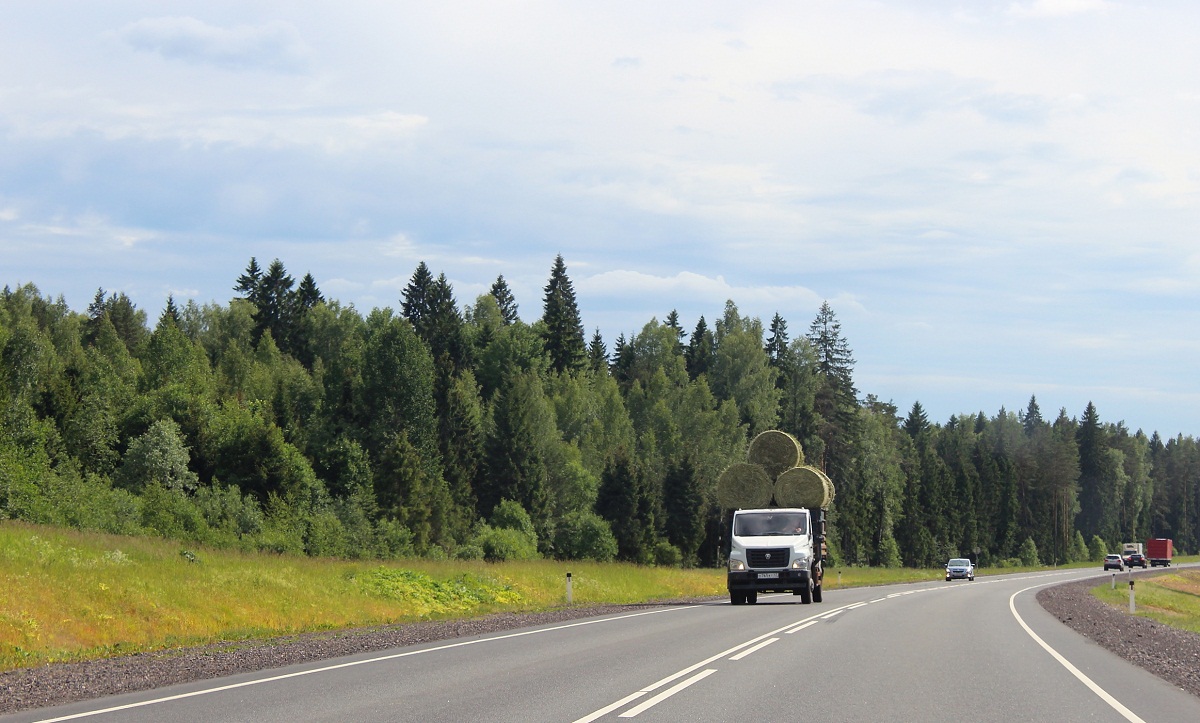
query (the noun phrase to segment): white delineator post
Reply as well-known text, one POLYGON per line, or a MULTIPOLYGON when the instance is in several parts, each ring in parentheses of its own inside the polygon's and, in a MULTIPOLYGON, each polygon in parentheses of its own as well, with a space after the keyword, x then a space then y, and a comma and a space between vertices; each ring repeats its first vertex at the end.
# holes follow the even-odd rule
POLYGON ((571 605, 573 596, 572 589, 572 573, 567 571, 566 576, 566 602, 571 605))
POLYGON ((1134 584, 1135 580, 1129 579, 1129 613, 1134 614, 1136 609, 1135 602, 1134 584))

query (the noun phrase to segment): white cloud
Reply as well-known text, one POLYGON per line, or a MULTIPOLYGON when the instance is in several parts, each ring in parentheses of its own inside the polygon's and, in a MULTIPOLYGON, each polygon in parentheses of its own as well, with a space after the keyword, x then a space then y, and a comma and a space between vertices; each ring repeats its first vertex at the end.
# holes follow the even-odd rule
POLYGON ((810 289, 803 286, 747 286, 739 287, 732 285, 721 275, 710 277, 690 272, 681 272, 672 276, 659 276, 631 270, 613 270, 582 278, 576 284, 578 291, 596 297, 612 297, 621 298, 650 296, 675 300, 722 300, 731 299, 738 303, 755 308, 773 303, 779 306, 808 306, 820 303, 821 297, 810 289))
POLYGON ((121 226, 112 223, 105 217, 93 214, 85 214, 79 217, 63 219, 59 218, 22 224, 19 230, 21 235, 31 240, 76 239, 83 239, 89 244, 113 245, 128 249, 140 243, 157 239, 161 235, 154 230, 121 226))
POLYGON ((310 51, 293 25, 278 21, 256 26, 243 25, 227 28, 210 25, 191 17, 162 17, 142 19, 125 27, 118 35, 135 50, 157 53, 165 58, 238 70, 260 69, 288 73, 304 72, 308 68, 310 51))
POLYGON ((1111 3, 1105 0, 1035 0, 1031 2, 1022 3, 1016 2, 1011 4, 1008 11, 1012 16, 1027 18, 1056 17, 1064 17, 1105 10, 1111 7, 1111 3))

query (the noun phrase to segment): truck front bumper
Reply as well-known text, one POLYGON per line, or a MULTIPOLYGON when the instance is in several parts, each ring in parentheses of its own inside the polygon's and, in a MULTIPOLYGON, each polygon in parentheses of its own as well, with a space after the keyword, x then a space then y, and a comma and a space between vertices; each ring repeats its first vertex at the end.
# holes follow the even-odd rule
POLYGON ((727 587, 730 592, 746 592, 750 591, 767 592, 792 592, 805 589, 809 586, 810 571, 806 569, 802 570, 782 569, 784 570, 765 570, 731 571, 727 573, 727 587))

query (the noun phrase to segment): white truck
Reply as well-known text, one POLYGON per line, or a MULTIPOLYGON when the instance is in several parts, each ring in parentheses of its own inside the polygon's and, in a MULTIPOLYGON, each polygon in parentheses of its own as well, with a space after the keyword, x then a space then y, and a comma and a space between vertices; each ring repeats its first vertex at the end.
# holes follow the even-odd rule
POLYGON ((755 604, 760 592, 793 592, 805 604, 822 601, 823 564, 827 555, 825 540, 825 515, 822 509, 811 511, 805 508, 738 509, 733 513, 728 564, 727 585, 732 605, 755 604))

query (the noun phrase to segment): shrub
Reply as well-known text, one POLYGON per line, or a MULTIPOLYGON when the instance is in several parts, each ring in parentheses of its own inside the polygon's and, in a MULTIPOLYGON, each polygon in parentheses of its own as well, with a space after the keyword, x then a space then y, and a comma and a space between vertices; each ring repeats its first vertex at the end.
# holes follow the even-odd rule
POLYGON ((167 488, 154 480, 146 486, 141 496, 142 526, 163 537, 183 540, 204 541, 208 538, 209 527, 200 511, 180 490, 167 488))
POLYGON ((1036 544, 1031 537, 1025 540, 1019 548, 1018 555, 1021 565, 1026 566, 1037 566, 1039 563, 1039 554, 1036 544))
POLYGON ((512 500, 504 499, 494 509, 490 522, 492 527, 516 530, 536 540, 536 533, 535 528, 529 515, 520 504, 512 500))
POLYGON ((589 511, 575 511, 564 516, 556 532, 555 539, 555 549, 559 559, 593 560, 606 563, 615 559, 618 551, 617 542, 608 522, 598 515, 589 511))
POLYGON ((411 531, 401 523, 391 518, 386 518, 376 522, 376 527, 380 550, 383 556, 389 558, 396 558, 411 557, 415 554, 414 537, 411 531))
POLYGON ((1103 561, 1107 553, 1107 547, 1102 538, 1098 535, 1093 535, 1088 546, 1090 560, 1096 562, 1103 561))
POLYGON ((465 544, 458 547, 455 551, 454 558, 460 560, 480 560, 484 559, 485 555, 483 548, 475 544, 465 544))
POLYGON ((538 559, 539 556, 535 542, 522 532, 508 528, 496 528, 483 523, 470 543, 480 547, 484 552, 484 559, 490 562, 496 562, 514 560, 527 560, 538 559))
POLYGON ((656 566, 665 567, 680 567, 682 564, 682 553, 677 547, 666 541, 660 541, 655 546, 653 550, 653 561, 656 566))

